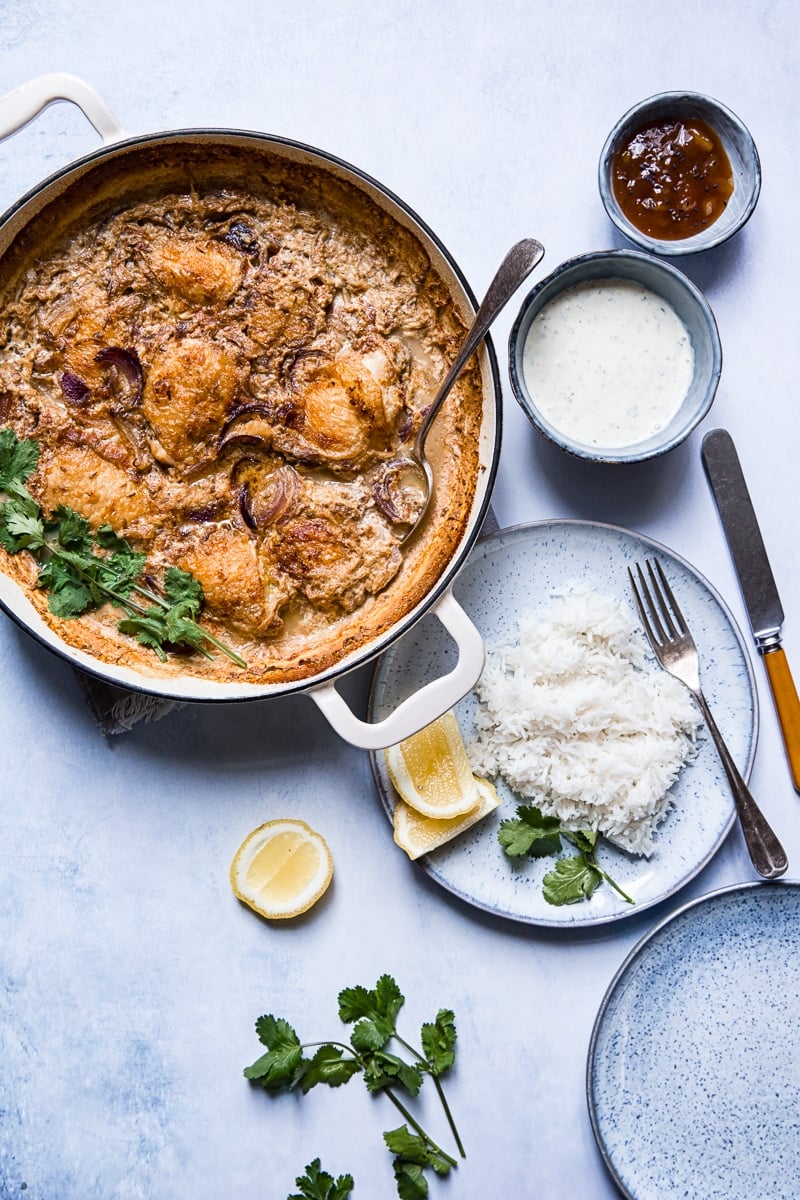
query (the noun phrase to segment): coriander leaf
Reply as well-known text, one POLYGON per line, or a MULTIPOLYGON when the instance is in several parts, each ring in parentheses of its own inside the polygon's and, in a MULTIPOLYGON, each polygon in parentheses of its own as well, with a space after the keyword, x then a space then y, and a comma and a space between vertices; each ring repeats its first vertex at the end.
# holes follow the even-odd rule
POLYGON ((418 1066, 409 1064, 397 1056, 381 1050, 377 1051, 366 1059, 364 1071, 364 1080, 369 1091, 374 1092, 388 1086, 399 1084, 413 1097, 418 1095, 423 1081, 422 1072, 418 1066))
POLYGON ((541 857, 555 853, 562 847, 559 834, 560 824, 558 817, 544 816, 539 808, 534 806, 519 805, 516 810, 518 818, 501 821, 497 837, 506 854, 512 858, 530 854, 535 857, 541 857))
POLYGON ((586 862, 583 856, 563 857, 556 861, 554 870, 545 875, 543 882, 543 896, 547 903, 554 905, 573 903, 590 898, 602 880, 602 875, 598 868, 586 862))
POLYGON ((392 1034, 371 1020, 365 1018, 357 1023, 354 1027, 351 1034, 351 1044, 358 1053, 366 1053, 383 1049, 392 1034))
POLYGON ((11 428, 1 428, 0 433, 0 490, 8 490, 8 484, 23 483, 35 470, 39 456, 39 447, 35 440, 29 439, 19 440, 11 428))
POLYGON ((179 604, 185 606, 183 610, 185 615, 197 616, 202 606, 204 598, 202 586, 198 580, 189 573, 179 568, 172 566, 167 568, 164 579, 164 588, 165 596, 171 605, 179 604))
POLYGON ((5 530, 15 545, 13 552, 26 548, 34 550, 39 549, 45 545, 45 534, 44 523, 37 505, 34 513, 26 502, 16 499, 11 499, 3 507, 3 523, 5 530))
POLYGON ((635 904, 633 898, 624 891, 609 874, 600 868, 597 858, 597 843, 599 836, 598 832, 589 830, 580 830, 576 831, 565 832, 565 837, 578 848, 587 867, 597 870, 601 877, 629 904, 635 904))
POLYGON ((347 1200, 354 1186, 352 1175, 340 1175, 335 1181, 331 1175, 321 1169, 321 1163, 319 1157, 306 1166, 304 1175, 297 1177, 295 1182, 300 1192, 289 1196, 287 1200, 347 1200))
POLYGON ((59 505, 54 512, 54 525, 59 544, 64 548, 78 554, 93 557, 93 542, 91 530, 87 520, 73 509, 64 505, 59 505))
MULTIPOLYGON (((167 661, 165 647, 188 646, 211 658, 211 654, 206 648, 207 642, 224 653, 239 666, 247 666, 245 660, 194 621, 190 614, 195 612, 196 601, 188 597, 166 608, 161 604, 150 605, 142 614, 131 614, 117 624, 120 631, 134 636, 143 644, 151 647, 161 659, 167 661)), ((139 573, 135 560, 138 556, 132 555, 124 563, 124 575, 118 588, 127 597, 139 573)), ((196 584, 186 572, 178 573, 196 584)))
POLYGON ((175 646, 186 645, 196 648, 202 648, 202 644, 206 639, 203 631, 192 619, 186 620, 175 608, 165 609, 155 604, 150 606, 141 614, 133 614, 121 620, 118 624, 120 631, 135 637, 141 644, 151 647, 161 658, 166 658, 164 647, 165 643, 175 646))
POLYGON ((4 509, 6 528, 15 538, 26 538, 25 545, 37 548, 44 544, 44 522, 36 504, 36 511, 31 511, 30 506, 19 500, 9 500, 4 509))
POLYGON ((107 524, 99 526, 94 537, 97 543, 101 548, 114 551, 132 552, 130 544, 127 540, 117 535, 111 526, 107 524))
POLYGON ((9 485, 9 491, 11 511, 33 517, 42 518, 42 511, 38 503, 30 494, 24 486, 20 485, 9 485))
POLYGON ((341 991, 338 998, 340 1019, 348 1024, 363 1018, 371 1019, 379 1030, 385 1032, 387 1040, 395 1031, 395 1024, 397 1015, 404 1002, 404 996, 391 976, 384 974, 378 980, 374 989, 367 989, 360 985, 341 991))
POLYGON ((194 609, 189 601, 180 601, 165 611, 168 640, 176 645, 185 644, 198 648, 205 640, 205 634, 203 630, 194 620, 194 609))
POLYGON ((421 1166, 396 1157, 393 1164, 398 1197, 402 1200, 421 1200, 429 1194, 428 1183, 421 1166))
POLYGON ((260 1042, 271 1050, 282 1044, 294 1043, 299 1044, 299 1039, 293 1027, 283 1018, 277 1018, 270 1014, 259 1017, 254 1025, 260 1042))
POLYGON ((312 1058, 301 1063, 292 1086, 298 1084, 304 1094, 317 1084, 324 1083, 331 1087, 337 1087, 346 1083, 361 1070, 361 1065, 356 1058, 344 1058, 342 1048, 329 1044, 325 1044, 319 1047, 312 1058))
POLYGON ((118 594, 125 597, 129 595, 132 587, 142 573, 146 560, 146 554, 132 552, 130 547, 117 549, 105 559, 98 559, 97 575, 98 581, 118 594))
POLYGON ((375 1056, 366 1058, 364 1068, 364 1080, 367 1090, 372 1093, 379 1091, 389 1085, 392 1081, 388 1074, 384 1071, 382 1065, 375 1056))
MULTIPOLYGON (((446 1175, 450 1172, 454 1160, 449 1160, 429 1139, 410 1132, 408 1126, 404 1125, 396 1129, 386 1132, 383 1136, 388 1149, 397 1156, 394 1163, 396 1174, 399 1163, 413 1164, 419 1167, 431 1167, 437 1174, 446 1175)), ((412 1173, 412 1179, 419 1180, 417 1176, 412 1173)))
POLYGON ((405 998, 395 981, 389 974, 383 974, 378 980, 375 987, 376 1008, 378 1013, 394 1025, 398 1014, 404 1003, 405 998))
POLYGON ((10 554, 14 554, 24 548, 16 540, 8 531, 5 524, 5 511, 7 504, 0 504, 0 545, 10 554))
POLYGON ((593 857, 595 853, 598 836, 597 831, 587 830, 578 830, 574 831, 569 831, 566 835, 571 842, 583 853, 593 857))
POLYGON ((395 1129, 384 1132, 383 1139, 388 1149, 394 1154, 409 1162, 413 1162, 423 1166, 430 1165, 431 1154, 426 1142, 417 1134, 410 1131, 405 1124, 395 1129))
POLYGON ((440 1009, 434 1023, 423 1023, 421 1031, 421 1044, 431 1074, 437 1077, 453 1065, 455 1058, 456 1031, 454 1014, 451 1010, 440 1009))
POLYGON ((346 1023, 350 1023, 364 1017, 371 1015, 374 1007, 373 1000, 373 993, 361 985, 357 985, 353 987, 343 989, 338 995, 339 1015, 341 1020, 346 1023))
POLYGON ((417 1096, 422 1085, 423 1079, 421 1070, 418 1066, 410 1064, 397 1056, 381 1051, 378 1055, 384 1070, 392 1079, 400 1083, 407 1092, 413 1097, 417 1096))
POLYGON ((154 650, 161 658, 166 658, 163 648, 163 643, 167 640, 167 628, 163 611, 151 605, 146 614, 131 616, 118 621, 118 628, 121 632, 133 636, 142 644, 154 650))
POLYGON ((259 1018, 255 1026, 260 1041, 268 1047, 269 1051, 244 1070, 244 1076, 249 1079, 256 1080, 267 1090, 291 1086, 296 1072, 302 1061, 302 1049, 297 1035, 293 1029, 285 1020, 268 1015, 259 1018))
POLYGON ((63 619, 75 618, 87 610, 95 606, 95 598, 91 590, 69 566, 54 558, 40 567, 37 586, 49 589, 48 607, 53 614, 63 619))

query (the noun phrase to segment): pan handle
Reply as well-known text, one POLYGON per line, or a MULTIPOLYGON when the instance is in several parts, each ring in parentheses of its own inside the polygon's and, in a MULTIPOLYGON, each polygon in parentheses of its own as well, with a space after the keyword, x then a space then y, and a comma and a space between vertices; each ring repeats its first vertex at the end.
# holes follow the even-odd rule
POLYGON ((485 648, 482 636, 449 589, 430 610, 442 623, 458 646, 458 661, 452 671, 430 682, 404 701, 386 719, 375 723, 365 722, 356 717, 331 681, 309 688, 307 694, 312 698, 335 731, 347 742, 362 749, 377 750, 397 743, 417 732, 453 707, 477 682, 485 662, 485 648))
POLYGON ((61 100, 69 101, 79 107, 107 145, 123 139, 127 136, 114 115, 96 91, 78 76, 65 73, 52 73, 35 78, 0 97, 0 140, 7 138, 29 123, 41 112, 52 103, 61 100))

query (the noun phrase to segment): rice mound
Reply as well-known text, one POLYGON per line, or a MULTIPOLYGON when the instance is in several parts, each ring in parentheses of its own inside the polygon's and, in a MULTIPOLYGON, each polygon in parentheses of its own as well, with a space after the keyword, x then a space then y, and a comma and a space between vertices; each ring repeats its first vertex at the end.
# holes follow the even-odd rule
POLYGON ((655 831, 673 805, 669 790, 684 764, 696 754, 696 739, 702 720, 687 689, 647 658, 647 646, 631 612, 619 601, 584 586, 567 589, 543 615, 523 614, 517 644, 489 650, 486 667, 475 689, 480 703, 476 720, 477 734, 467 747, 475 773, 501 778, 521 797, 561 820, 567 829, 588 828, 599 832, 631 854, 648 856, 653 852, 655 831))

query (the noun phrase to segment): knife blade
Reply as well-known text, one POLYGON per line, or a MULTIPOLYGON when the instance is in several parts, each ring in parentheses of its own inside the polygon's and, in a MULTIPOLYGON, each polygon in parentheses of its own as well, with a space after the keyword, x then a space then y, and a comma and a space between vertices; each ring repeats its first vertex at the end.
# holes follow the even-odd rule
POLYGON ((702 459, 731 554, 757 649, 764 662, 783 739, 794 789, 800 792, 800 702, 781 640, 784 612, 733 439, 725 429, 715 429, 705 435, 702 445, 702 459))

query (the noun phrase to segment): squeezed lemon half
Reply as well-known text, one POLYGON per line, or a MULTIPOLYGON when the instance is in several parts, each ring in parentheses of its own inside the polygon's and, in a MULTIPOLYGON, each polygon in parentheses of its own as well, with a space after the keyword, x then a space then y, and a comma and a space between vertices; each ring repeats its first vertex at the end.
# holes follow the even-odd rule
POLYGON ((460 729, 453 713, 449 712, 407 739, 385 750, 385 760, 390 779, 401 798, 419 814, 440 820, 444 820, 464 815, 476 807, 479 801, 478 789, 467 755, 460 729))
POLYGON ((443 819, 433 818, 420 814, 403 801, 398 801, 394 811, 394 840, 408 855, 413 860, 443 845, 478 822, 499 806, 500 799, 493 785, 487 780, 475 777, 479 799, 475 808, 460 816, 443 819))
POLYGON ((332 880, 333 862, 329 847, 322 836, 301 820, 281 819, 267 822, 249 834, 237 851, 231 866, 230 877, 233 890, 238 899, 264 917, 272 919, 292 918, 309 910, 323 895, 332 880))

